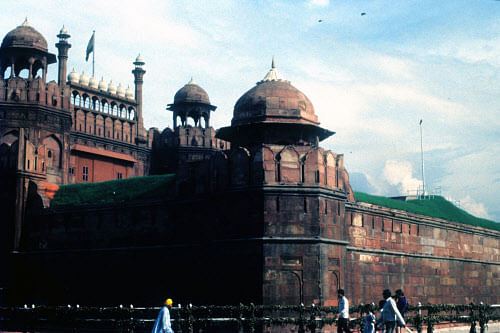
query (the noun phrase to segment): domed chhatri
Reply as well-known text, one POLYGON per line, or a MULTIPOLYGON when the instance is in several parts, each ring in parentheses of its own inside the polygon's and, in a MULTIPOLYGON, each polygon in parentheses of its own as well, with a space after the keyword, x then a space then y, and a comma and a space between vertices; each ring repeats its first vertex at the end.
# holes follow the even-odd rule
POLYGON ((206 91, 202 88, 192 79, 180 89, 177 92, 174 97, 174 104, 168 104, 167 110, 173 111, 173 122, 174 128, 177 127, 177 118, 180 117, 182 126, 187 126, 187 118, 191 118, 195 121, 195 126, 201 126, 200 120, 202 117, 205 121, 205 127, 209 126, 210 111, 214 111, 217 107, 212 105, 211 106, 209 97, 206 91))
POLYGON ((26 18, 22 24, 11 31, 5 36, 1 44, 1 48, 32 48, 37 49, 44 52, 48 52, 48 45, 46 39, 35 29, 28 23, 26 18))
POLYGON ((291 85, 290 81, 285 80, 276 68, 274 58, 273 59, 271 68, 263 80, 259 81, 254 87, 241 96, 235 104, 231 126, 220 129, 217 136, 222 139, 243 144, 262 142, 271 143, 293 144, 297 143, 308 144, 313 144, 334 134, 334 132, 319 127, 318 118, 315 113, 313 105, 306 95, 291 85))

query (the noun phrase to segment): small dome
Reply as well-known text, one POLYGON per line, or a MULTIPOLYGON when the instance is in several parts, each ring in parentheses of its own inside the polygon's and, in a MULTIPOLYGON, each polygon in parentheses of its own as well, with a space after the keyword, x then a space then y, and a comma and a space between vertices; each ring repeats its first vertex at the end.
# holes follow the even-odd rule
POLYGON ((125 97, 129 99, 134 99, 134 93, 130 88, 129 86, 128 86, 125 92, 125 97))
POLYGON ((46 39, 36 30, 32 27, 31 27, 26 18, 22 25, 18 26, 7 34, 2 41, 1 48, 31 48, 39 50, 44 52, 48 52, 48 48, 46 39))
POLYGON ((139 55, 141 54, 139 54, 136 59, 134 63, 133 64, 137 67, 142 67, 145 63, 141 56, 139 55))
POLYGON ((97 80, 94 76, 90 78, 89 82, 89 86, 92 88, 97 89, 98 87, 98 82, 97 80))
POLYGON ((80 74, 79 84, 83 85, 87 85, 89 84, 89 80, 87 76, 86 76, 84 72, 82 72, 81 76, 80 74))
POLYGON ((68 81, 70 81, 72 83, 78 83, 79 81, 80 76, 78 74, 74 69, 74 67, 72 71, 68 76, 68 81))
POLYGON ((104 81, 103 76, 99 82, 98 87, 99 91, 100 90, 106 91, 108 88, 108 84, 104 81))
POLYGON ((116 93, 116 87, 112 81, 110 81, 108 85, 108 92, 114 94, 116 93))
POLYGON ((116 93, 117 95, 121 97, 125 97, 125 91, 121 83, 120 83, 117 88, 116 93))
POLYGON ((210 104, 209 97, 206 91, 195 83, 191 77, 191 80, 183 87, 177 91, 174 97, 174 104, 185 103, 193 103, 210 104))
POLYGON ((61 35, 69 35, 69 33, 65 27, 64 24, 59 33, 61 35))

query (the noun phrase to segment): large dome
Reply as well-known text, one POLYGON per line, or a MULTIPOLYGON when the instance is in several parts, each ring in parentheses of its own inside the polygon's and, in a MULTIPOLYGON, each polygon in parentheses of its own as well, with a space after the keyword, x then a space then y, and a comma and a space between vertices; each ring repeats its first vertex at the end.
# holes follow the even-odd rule
POLYGON ((239 98, 235 105, 232 122, 232 126, 244 125, 253 123, 272 122, 288 123, 319 124, 318 119, 314 112, 314 108, 311 102, 306 95, 290 84, 290 82, 282 79, 274 64, 273 59, 272 67, 265 78, 239 98))
POLYGON ((21 26, 17 27, 8 33, 4 38, 1 45, 1 49, 8 48, 33 48, 44 52, 48 52, 48 45, 46 40, 37 30, 30 26, 26 19, 21 26))
POLYGON ((277 69, 273 60, 271 70, 267 73, 263 80, 259 82, 255 86, 240 97, 235 105, 231 126, 220 128, 217 133, 217 137, 235 144, 244 146, 263 143, 278 144, 314 144, 334 134, 334 132, 319 127, 319 123, 312 104, 306 95, 293 86, 289 81, 283 79, 277 69))
POLYGON ((288 122, 318 124, 318 119, 314 112, 314 108, 310 100, 303 93, 293 86, 287 81, 261 81, 257 85, 241 96, 235 105, 233 114, 232 125, 241 125, 259 122, 288 122))
POLYGON ((195 83, 192 78, 187 84, 177 91, 174 97, 174 104, 189 103, 197 103, 206 104, 210 105, 209 97, 206 91, 195 83))

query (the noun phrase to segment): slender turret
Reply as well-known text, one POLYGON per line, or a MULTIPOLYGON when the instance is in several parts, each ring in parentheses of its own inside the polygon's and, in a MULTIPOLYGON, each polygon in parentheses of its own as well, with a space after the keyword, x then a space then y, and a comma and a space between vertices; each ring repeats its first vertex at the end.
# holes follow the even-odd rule
POLYGON ((135 81, 134 79, 135 89, 135 99, 137 103, 137 132, 136 130, 137 135, 136 142, 139 143, 146 143, 146 138, 145 131, 143 126, 142 107, 142 95, 143 77, 146 71, 142 68, 145 64, 139 53, 134 63, 135 67, 132 71, 134 75, 135 81))
POLYGON ((59 42, 54 45, 58 48, 58 58, 59 62, 58 71, 58 83, 60 87, 64 86, 66 82, 67 64, 68 55, 68 51, 71 46, 67 41, 71 37, 64 25, 57 36, 59 38, 59 42))

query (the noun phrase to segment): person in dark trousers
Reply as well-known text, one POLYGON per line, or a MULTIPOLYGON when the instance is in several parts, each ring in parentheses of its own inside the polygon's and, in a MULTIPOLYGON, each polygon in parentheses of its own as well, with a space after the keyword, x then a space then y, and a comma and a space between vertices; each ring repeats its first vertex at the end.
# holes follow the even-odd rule
POLYGON ((345 293, 343 289, 338 289, 337 295, 339 300, 338 305, 338 312, 336 316, 338 319, 337 325, 338 327, 338 333, 342 333, 344 332, 351 333, 350 329, 349 328, 349 302, 347 298, 345 297, 345 293))
POLYGON ((400 313, 393 298, 391 296, 391 292, 388 288, 383 291, 383 296, 385 300, 385 303, 382 309, 381 316, 381 321, 385 327, 385 333, 395 333, 396 323, 400 323, 401 327, 406 327, 405 322, 400 313))
MULTIPOLYGON (((395 298, 397 307, 403 319, 405 318, 405 313, 407 309, 408 305, 408 303, 404 294, 402 290, 401 289, 397 289, 395 293, 396 293, 395 298)), ((401 333, 402 332, 400 324, 398 322, 398 329, 399 333, 401 333)))

